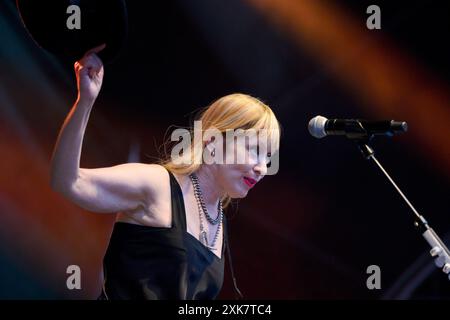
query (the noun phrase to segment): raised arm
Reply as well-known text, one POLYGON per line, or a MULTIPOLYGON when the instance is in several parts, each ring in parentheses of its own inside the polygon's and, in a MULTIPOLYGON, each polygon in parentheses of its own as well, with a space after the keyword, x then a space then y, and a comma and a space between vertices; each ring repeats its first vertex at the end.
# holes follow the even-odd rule
POLYGON ((152 166, 141 164, 124 164, 108 168, 90 169, 80 169, 80 161, 83 139, 92 108, 101 88, 104 71, 102 62, 96 54, 105 47, 101 46, 90 51, 79 61, 74 64, 78 88, 78 98, 64 122, 59 134, 53 153, 51 164, 51 188, 60 193, 75 203, 88 210, 96 212, 113 212, 129 210, 133 210, 141 206, 145 206, 150 192, 146 178, 152 172, 152 166))
POLYGON ((51 184, 54 189, 58 191, 65 191, 73 185, 79 176, 79 169, 82 145, 84 134, 89 118, 91 110, 101 88, 104 73, 103 64, 96 54, 102 47, 90 51, 79 61, 75 62, 74 66, 77 80, 78 92, 78 96, 76 101, 64 122, 58 137, 53 153, 51 165, 51 184))

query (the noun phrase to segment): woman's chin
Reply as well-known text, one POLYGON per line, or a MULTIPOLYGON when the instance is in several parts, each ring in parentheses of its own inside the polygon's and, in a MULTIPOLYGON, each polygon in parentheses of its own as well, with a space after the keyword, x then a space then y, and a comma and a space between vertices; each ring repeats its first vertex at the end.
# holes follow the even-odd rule
POLYGON ((232 193, 228 193, 231 198, 234 199, 241 199, 246 197, 248 193, 248 189, 246 190, 236 190, 232 193))

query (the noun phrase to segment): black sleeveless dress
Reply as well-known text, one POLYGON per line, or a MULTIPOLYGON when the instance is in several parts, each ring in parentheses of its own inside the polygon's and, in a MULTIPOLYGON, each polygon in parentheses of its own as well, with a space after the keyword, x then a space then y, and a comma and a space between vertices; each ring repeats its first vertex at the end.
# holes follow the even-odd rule
MULTIPOLYGON (((108 248, 103 261, 104 273, 104 287, 98 300, 111 299, 133 299, 166 300, 170 299, 183 300, 198 300, 215 299, 222 288, 224 272, 224 262, 225 236, 223 242, 221 259, 202 244, 197 239, 187 232, 185 208, 182 191, 173 174, 169 172, 171 192, 172 218, 172 228, 156 227, 151 227, 120 222, 115 223, 108 248)), ((226 224, 224 218, 224 235, 226 235, 226 224)))

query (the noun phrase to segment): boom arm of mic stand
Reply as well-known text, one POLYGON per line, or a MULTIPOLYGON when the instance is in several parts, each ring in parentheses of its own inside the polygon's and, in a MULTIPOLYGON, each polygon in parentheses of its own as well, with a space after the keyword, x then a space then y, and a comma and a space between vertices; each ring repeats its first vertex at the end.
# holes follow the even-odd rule
POLYGON ((406 202, 416 216, 416 220, 415 224, 418 228, 422 235, 431 247, 430 253, 434 260, 436 266, 443 269, 441 270, 448 275, 450 281, 450 251, 435 232, 428 224, 424 217, 419 214, 393 180, 375 157, 375 152, 368 144, 368 139, 363 141, 362 140, 356 141, 358 146, 366 160, 373 160, 386 177, 406 202))

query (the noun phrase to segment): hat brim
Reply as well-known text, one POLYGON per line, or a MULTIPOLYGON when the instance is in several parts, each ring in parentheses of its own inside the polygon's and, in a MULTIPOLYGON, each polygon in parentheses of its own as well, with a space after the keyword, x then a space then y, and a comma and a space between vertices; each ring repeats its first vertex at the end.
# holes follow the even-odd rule
POLYGON ((128 33, 128 15, 125 0, 39 0, 15 0, 23 23, 31 36, 40 47, 62 58, 74 61, 79 60, 88 50, 105 43, 107 47, 98 54, 104 63, 111 63, 117 58, 125 46, 128 33), (67 23, 73 12, 66 9, 75 3, 80 9, 79 14, 80 28, 69 28, 67 23))

